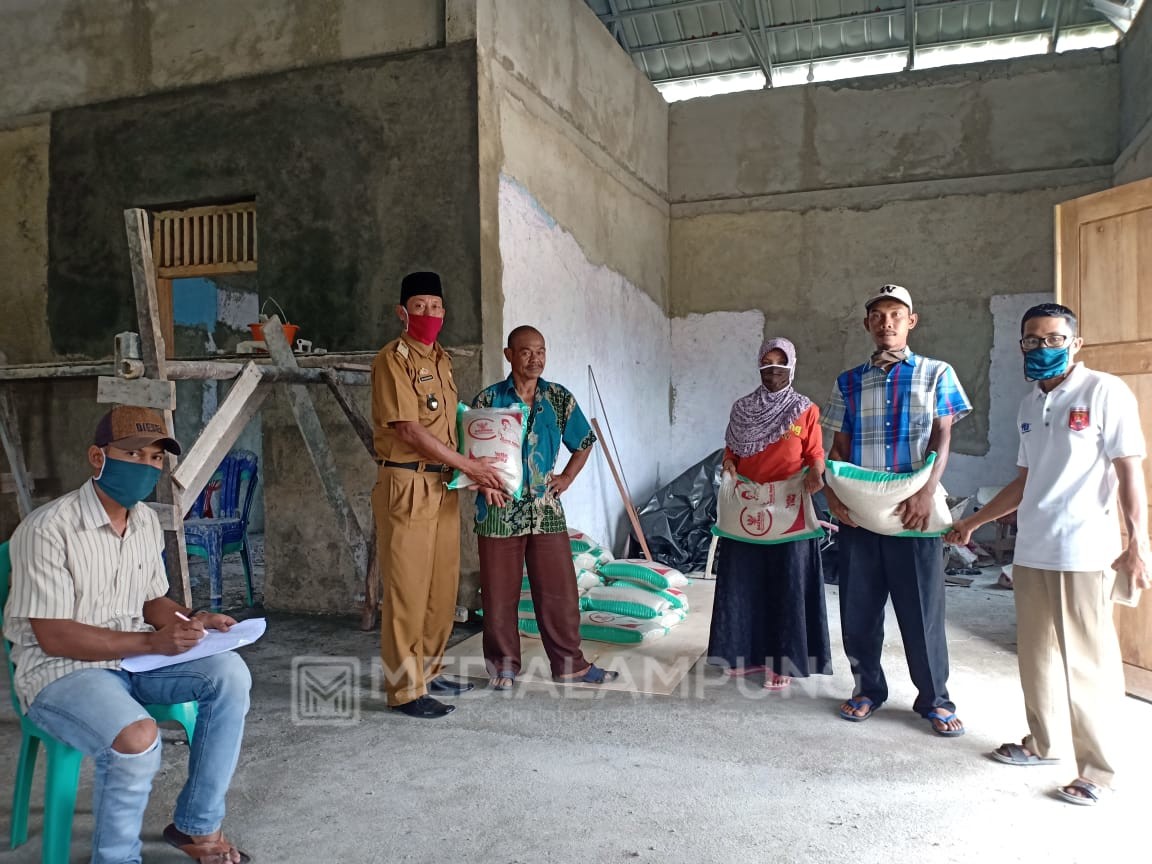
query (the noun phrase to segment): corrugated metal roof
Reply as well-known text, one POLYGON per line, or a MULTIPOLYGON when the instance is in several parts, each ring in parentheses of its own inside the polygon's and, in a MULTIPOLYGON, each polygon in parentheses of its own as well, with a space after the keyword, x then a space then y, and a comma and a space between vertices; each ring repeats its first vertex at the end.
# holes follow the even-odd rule
MULTIPOLYGON (((663 82, 784 65, 906 51, 914 64, 915 52, 921 48, 977 42, 995 38, 1030 35, 1054 38, 1059 32, 1108 24, 1110 19, 1081 0, 585 0, 652 82, 663 82)), ((1138 7, 1140 0, 1115 0, 1118 7, 1138 7)), ((1092 0, 1107 11, 1108 3, 1092 0)))

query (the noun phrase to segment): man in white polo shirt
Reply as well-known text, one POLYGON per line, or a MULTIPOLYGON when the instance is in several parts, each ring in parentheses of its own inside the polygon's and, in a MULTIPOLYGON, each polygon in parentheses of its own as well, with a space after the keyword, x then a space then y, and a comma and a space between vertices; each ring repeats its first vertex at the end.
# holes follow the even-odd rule
POLYGON ((137 674, 120 669, 124 657, 149 654, 180 655, 196 645, 208 629, 228 630, 236 621, 225 614, 193 613, 167 597, 168 583, 161 558, 163 539, 158 517, 144 502, 160 478, 165 452, 181 453, 158 412, 119 405, 102 417, 86 456, 95 476, 78 489, 35 510, 17 527, 10 544, 12 564, 11 591, 4 612, 4 635, 12 644, 15 692, 30 719, 48 733, 94 759, 92 864, 127 864, 141 861, 141 826, 154 776, 161 766, 161 743, 157 727, 144 705, 198 702, 199 710, 189 756, 189 777, 177 801, 173 822, 162 832, 165 840, 202 864, 238 864, 251 860, 221 835, 225 799, 239 755, 251 682, 247 665, 234 651, 137 674))
POLYGON ((1125 685, 1110 596, 1117 577, 1128 592, 1149 587, 1147 509, 1143 469, 1145 445, 1136 398, 1119 378, 1071 362, 1082 345, 1073 311, 1059 304, 1041 304, 1023 315, 1020 341, 1027 377, 1038 385, 1021 402, 1018 417, 1020 440, 1018 477, 981 510, 957 522, 947 541, 967 544, 974 529, 1018 509, 1018 529, 1013 572, 1018 635, 1018 658, 1029 732, 1020 744, 1006 743, 989 755, 1005 764, 1027 766, 1055 763, 1053 739, 1060 736, 1053 723, 1063 714, 1060 691, 1065 690, 1079 777, 1056 790, 1069 803, 1092 805, 1112 786, 1119 746, 1117 723, 1125 685), (1122 550, 1120 516, 1129 540, 1122 550))

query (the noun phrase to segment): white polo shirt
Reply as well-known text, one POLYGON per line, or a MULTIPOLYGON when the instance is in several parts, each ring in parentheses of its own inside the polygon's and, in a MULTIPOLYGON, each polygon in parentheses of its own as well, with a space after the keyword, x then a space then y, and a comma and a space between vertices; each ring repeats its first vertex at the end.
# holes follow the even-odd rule
POLYGON ((1121 379, 1076 363, 1062 383, 1047 394, 1038 385, 1022 401, 1018 415, 1020 439, 1018 466, 1029 469, 1019 513, 1014 562, 1039 569, 1092 572, 1107 570, 1122 551, 1117 497, 1118 479, 1111 461, 1125 457, 1144 457, 1146 453, 1136 396, 1121 379))
POLYGON ((4 636, 12 642, 12 658, 16 667, 14 686, 25 712, 42 688, 73 671, 92 668, 119 669, 121 660, 85 661, 46 654, 37 642, 29 619, 65 619, 122 632, 153 630, 143 619, 143 603, 167 594, 168 582, 162 561, 163 535, 156 514, 144 503, 130 509, 123 538, 115 532, 90 480, 78 489, 39 508, 20 523, 11 540, 12 573, 10 594, 4 614, 4 636))

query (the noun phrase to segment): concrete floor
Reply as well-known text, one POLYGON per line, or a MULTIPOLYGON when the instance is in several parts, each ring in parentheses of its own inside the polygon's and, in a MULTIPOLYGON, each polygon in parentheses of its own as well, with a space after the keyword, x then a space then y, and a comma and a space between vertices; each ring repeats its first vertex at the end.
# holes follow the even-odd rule
MULTIPOLYGON (((503 862, 790 862, 1100 862, 1143 837, 1152 776, 1152 705, 1126 699, 1127 761, 1124 791, 1094 810, 1065 804, 1051 797, 1053 787, 1076 773, 1069 765, 1027 769, 1002 766, 984 757, 987 750, 1024 734, 1022 706, 1016 677, 1012 594, 992 588, 991 573, 968 588, 948 589, 953 693, 970 733, 960 739, 939 739, 909 708, 912 698, 894 621, 885 654, 893 691, 890 703, 866 724, 848 724, 836 718, 836 704, 851 691, 848 669, 837 640, 836 674, 783 694, 766 694, 752 683, 724 680, 711 669, 695 668, 674 698, 523 689, 507 694, 479 691, 458 700, 460 709, 444 721, 416 721, 390 714, 375 695, 371 668, 378 640, 346 620, 271 614, 266 639, 244 652, 256 679, 245 745, 229 802, 228 833, 261 862, 503 862), (292 723, 292 659, 303 655, 343 656, 361 661, 359 722, 348 726, 302 726, 292 723)), ((184 777, 186 749, 179 734, 166 732, 164 760, 146 820, 145 862, 188 861, 158 840, 184 777)), ((85 763, 72 860, 84 861, 91 834, 91 761, 85 763)), ((14 775, 18 728, 8 711, 0 722, 0 775, 7 784, 14 775)), ((0 860, 31 863, 39 860, 40 805, 36 805, 28 845, 0 860)), ((830 624, 837 637, 836 587, 828 586, 830 624)), ((0 831, 7 832, 9 816, 5 792, 0 831)))

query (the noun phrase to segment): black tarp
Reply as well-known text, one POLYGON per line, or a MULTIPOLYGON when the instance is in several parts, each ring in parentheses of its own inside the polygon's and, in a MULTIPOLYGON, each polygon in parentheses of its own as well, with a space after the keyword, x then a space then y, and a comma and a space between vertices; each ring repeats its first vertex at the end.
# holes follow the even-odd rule
MULTIPOLYGON (((689 572, 704 569, 712 536, 710 531, 716 520, 716 504, 723 454, 723 449, 716 451, 687 470, 656 492, 639 511, 640 524, 654 559, 683 572, 689 572)), ((639 557, 639 544, 633 536, 630 540, 630 556, 639 557)))

